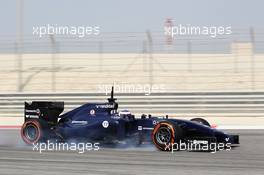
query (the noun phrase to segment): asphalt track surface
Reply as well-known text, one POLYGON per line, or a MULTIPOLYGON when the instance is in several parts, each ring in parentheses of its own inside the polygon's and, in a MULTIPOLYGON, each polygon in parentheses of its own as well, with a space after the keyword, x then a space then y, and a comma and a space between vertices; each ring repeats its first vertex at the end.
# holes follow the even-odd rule
POLYGON ((243 174, 247 175, 264 174, 264 130, 234 130, 229 132, 240 134, 240 141, 241 145, 229 151, 220 151, 215 153, 195 152, 190 152, 182 151, 173 153, 156 151, 154 147, 140 148, 128 148, 124 149, 102 148, 98 151, 90 151, 82 154, 72 151, 66 151, 46 152, 40 153, 32 150, 32 146, 25 146, 20 139, 19 130, 6 130, 2 129, 0 132, 0 174, 16 175, 14 174, 24 175, 61 174, 65 175, 78 174, 111 174, 115 175, 124 174, 128 175, 141 174, 182 174, 196 174, 208 174, 212 175, 235 174, 239 175, 243 174))

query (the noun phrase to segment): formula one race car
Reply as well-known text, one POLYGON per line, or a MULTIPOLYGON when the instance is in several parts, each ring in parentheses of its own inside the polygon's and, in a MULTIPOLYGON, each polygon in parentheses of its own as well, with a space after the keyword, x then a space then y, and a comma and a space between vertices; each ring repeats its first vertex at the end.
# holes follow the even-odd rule
POLYGON ((41 101, 25 102, 24 123, 21 130, 21 134, 22 138, 27 144, 31 144, 39 142, 44 142, 48 140, 58 140, 61 142, 65 142, 70 139, 79 140, 85 139, 91 141, 97 141, 100 143, 113 143, 124 142, 129 139, 136 145, 148 143, 154 144, 158 149, 168 151, 175 148, 173 147, 179 143, 202 145, 212 143, 220 143, 224 144, 224 147, 235 144, 239 144, 239 135, 231 135, 210 127, 210 124, 205 120, 201 118, 195 118, 191 120, 175 119, 168 118, 168 116, 160 117, 156 117, 149 115, 142 115, 141 118, 137 118, 128 111, 127 110, 118 112, 118 105, 114 96, 113 87, 112 89, 111 96, 106 103, 87 103, 73 110, 60 115, 64 109, 64 102, 53 102, 41 101))

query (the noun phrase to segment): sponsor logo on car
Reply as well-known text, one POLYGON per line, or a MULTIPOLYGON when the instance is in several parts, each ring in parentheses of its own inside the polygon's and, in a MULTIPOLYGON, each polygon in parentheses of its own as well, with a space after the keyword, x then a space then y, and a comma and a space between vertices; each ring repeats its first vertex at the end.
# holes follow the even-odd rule
POLYGON ((26 113, 37 113, 39 115, 40 114, 40 110, 38 109, 34 110, 25 110, 26 113))
POLYGON ((104 105, 96 105, 96 108, 114 108, 114 105, 106 104, 102 104, 104 105))
POLYGON ((27 110, 29 109, 25 110, 26 115, 24 116, 27 118, 39 118, 40 114, 40 110, 39 109, 33 110, 27 110))
POLYGON ((74 124, 83 125, 88 124, 88 121, 82 121, 84 120, 79 121, 75 120, 70 123, 74 124))
POLYGON ((102 125, 104 128, 108 128, 109 124, 109 122, 108 121, 104 121, 103 120, 102 125))
POLYGON ((95 110, 93 109, 91 110, 90 111, 90 115, 95 115, 95 110))
POLYGON ((39 118, 39 116, 37 115, 25 115, 26 118, 39 118))

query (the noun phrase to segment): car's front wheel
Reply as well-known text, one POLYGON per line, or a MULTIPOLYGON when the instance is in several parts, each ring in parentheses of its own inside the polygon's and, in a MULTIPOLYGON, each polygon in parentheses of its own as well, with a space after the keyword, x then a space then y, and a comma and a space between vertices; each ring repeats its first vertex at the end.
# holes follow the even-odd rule
POLYGON ((161 122, 154 127, 154 129, 152 133, 152 140, 154 144, 159 150, 166 151, 170 151, 175 143, 177 143, 181 137, 181 128, 176 125, 166 121, 162 122, 161 122))

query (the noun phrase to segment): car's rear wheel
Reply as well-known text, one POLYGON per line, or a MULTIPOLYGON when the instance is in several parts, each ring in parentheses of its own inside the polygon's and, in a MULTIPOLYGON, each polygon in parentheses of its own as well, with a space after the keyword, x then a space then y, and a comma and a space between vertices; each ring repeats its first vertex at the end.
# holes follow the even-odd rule
POLYGON ((21 130, 21 136, 24 142, 28 144, 32 144, 37 142, 40 141, 42 134, 40 123, 36 120, 30 120, 26 122, 25 122, 22 127, 21 130))
POLYGON ((166 122, 161 122, 155 126, 155 127, 152 133, 152 140, 154 144, 159 150, 166 151, 170 151, 172 148, 175 142, 179 142, 178 141, 181 137, 181 127, 180 129, 177 125, 164 121, 166 122))
POLYGON ((211 127, 210 123, 206 120, 202 118, 194 118, 190 120, 192 121, 206 126, 211 127))

